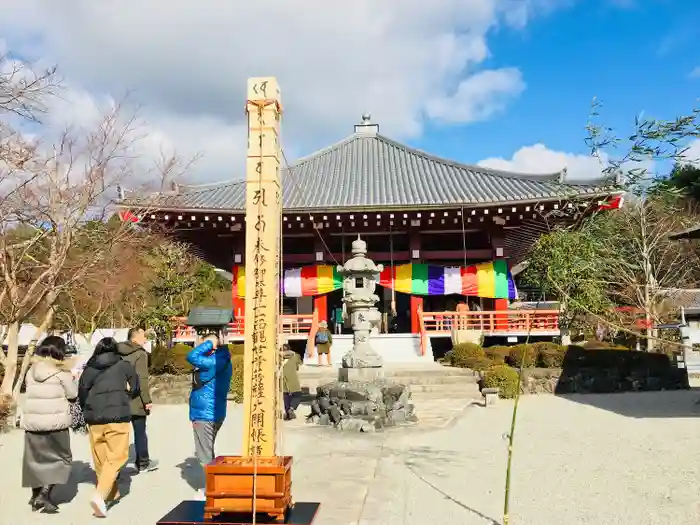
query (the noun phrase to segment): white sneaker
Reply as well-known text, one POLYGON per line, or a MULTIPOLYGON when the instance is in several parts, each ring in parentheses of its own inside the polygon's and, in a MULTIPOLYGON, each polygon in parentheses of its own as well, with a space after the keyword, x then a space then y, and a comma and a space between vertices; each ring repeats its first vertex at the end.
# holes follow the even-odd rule
POLYGON ((107 507, 105 502, 101 496, 96 493, 93 497, 90 503, 95 517, 99 517, 103 518, 107 516, 107 507))

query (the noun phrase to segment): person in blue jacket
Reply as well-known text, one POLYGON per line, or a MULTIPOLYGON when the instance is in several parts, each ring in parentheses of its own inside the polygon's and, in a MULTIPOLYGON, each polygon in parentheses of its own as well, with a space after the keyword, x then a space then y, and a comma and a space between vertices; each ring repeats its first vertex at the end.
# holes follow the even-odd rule
POLYGON ((226 416, 227 397, 232 376, 232 369, 231 358, 228 346, 220 344, 218 335, 209 335, 187 355, 187 360, 194 368, 192 375, 192 390, 190 394, 189 413, 193 426, 195 446, 195 454, 199 462, 203 466, 211 462, 215 458, 214 446, 216 437, 226 416))

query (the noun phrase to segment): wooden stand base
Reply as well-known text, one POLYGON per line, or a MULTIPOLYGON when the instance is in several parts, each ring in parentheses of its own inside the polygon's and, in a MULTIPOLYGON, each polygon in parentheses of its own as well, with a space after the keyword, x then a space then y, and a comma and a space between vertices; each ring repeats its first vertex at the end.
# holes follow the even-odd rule
MULTIPOLYGON (((198 501, 183 501, 157 522, 157 525, 252 525, 253 521, 251 514, 222 514, 213 519, 204 520, 204 502, 198 501)), ((282 523, 290 525, 312 525, 319 508, 319 503, 298 502, 288 512, 286 518, 282 523)), ((265 515, 261 515, 255 519, 258 525, 281 523, 265 515)))
POLYGON ((268 515, 279 523, 284 523, 285 517, 292 505, 291 488, 291 474, 292 456, 284 456, 254 459, 238 456, 221 456, 205 467, 206 480, 204 518, 210 519, 223 513, 242 513, 251 514, 255 510, 257 514, 268 515))

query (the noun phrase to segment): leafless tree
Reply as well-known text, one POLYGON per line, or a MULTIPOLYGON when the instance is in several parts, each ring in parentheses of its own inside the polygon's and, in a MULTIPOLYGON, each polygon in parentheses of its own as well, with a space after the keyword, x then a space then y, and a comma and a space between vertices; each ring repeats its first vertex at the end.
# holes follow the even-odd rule
POLYGON ((647 350, 653 350, 656 336, 653 326, 660 321, 664 304, 669 297, 669 290, 695 286, 698 280, 698 253, 693 247, 669 239, 670 234, 688 227, 697 220, 697 216, 684 208, 681 201, 674 196, 658 193, 632 200, 621 210, 601 217, 593 225, 593 233, 599 241, 599 251, 609 277, 609 291, 618 303, 634 306, 644 312, 646 331, 647 350))
MULTIPOLYGON (((111 227, 105 236, 106 221, 115 213, 114 202, 120 186, 135 186, 150 180, 148 191, 160 191, 181 165, 175 156, 153 166, 146 166, 139 146, 143 136, 136 118, 127 114, 122 105, 117 105, 99 118, 92 129, 67 129, 50 145, 25 139, 20 132, 8 131, 0 141, 0 320, 8 329, 7 351, 0 352, 0 363, 5 370, 0 393, 17 395, 32 352, 26 353, 17 377, 18 337, 21 324, 31 319, 39 322, 39 333, 51 325, 57 299, 61 293, 75 287, 107 260, 118 257, 120 248, 134 240, 135 226, 127 221, 111 227)), ((11 74, 0 81, 0 101, 3 114, 35 119, 37 114, 47 110, 41 98, 51 93, 53 69, 45 73, 43 91, 39 80, 27 81, 33 77, 28 71, 13 67, 11 74)))

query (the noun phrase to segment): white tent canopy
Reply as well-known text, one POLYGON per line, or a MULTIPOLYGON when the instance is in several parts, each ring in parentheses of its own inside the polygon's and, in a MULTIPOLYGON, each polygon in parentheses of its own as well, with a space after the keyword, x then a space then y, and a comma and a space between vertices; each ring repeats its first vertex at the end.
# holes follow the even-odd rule
MULTIPOLYGON (((26 323, 21 326, 19 332, 18 338, 18 342, 19 346, 28 346, 34 340, 40 341, 42 339, 48 334, 44 333, 37 334, 38 327, 30 323, 26 323)), ((4 340, 2 345, 8 345, 9 340, 7 334, 4 340)), ((3 326, 3 330, 6 335, 9 328, 7 326, 3 326)))

